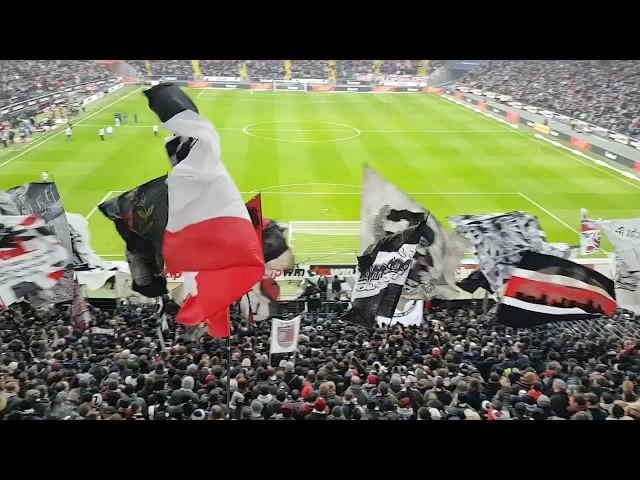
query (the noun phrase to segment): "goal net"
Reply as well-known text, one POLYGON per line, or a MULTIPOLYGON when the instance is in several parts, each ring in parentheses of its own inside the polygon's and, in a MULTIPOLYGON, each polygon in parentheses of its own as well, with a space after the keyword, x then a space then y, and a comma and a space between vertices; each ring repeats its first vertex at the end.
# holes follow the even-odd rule
POLYGON ((289 223, 288 241, 294 253, 296 263, 301 264, 356 264, 359 251, 360 221, 293 221, 289 223))
POLYGON ((307 82, 296 81, 280 80, 273 80, 273 91, 284 91, 297 92, 295 91, 306 92, 307 90, 307 82))

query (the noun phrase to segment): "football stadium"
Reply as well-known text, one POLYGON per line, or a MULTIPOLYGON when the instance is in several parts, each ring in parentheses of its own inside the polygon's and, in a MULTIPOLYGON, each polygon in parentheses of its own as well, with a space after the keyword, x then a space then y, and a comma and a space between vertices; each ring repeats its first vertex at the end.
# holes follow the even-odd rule
POLYGON ((0 61, 0 222, 0 376, 0 419, 267 420, 508 420, 515 419, 606 420, 640 418, 637 380, 639 327, 640 229, 640 61, 363 60, 129 60, 71 61, 0 61))

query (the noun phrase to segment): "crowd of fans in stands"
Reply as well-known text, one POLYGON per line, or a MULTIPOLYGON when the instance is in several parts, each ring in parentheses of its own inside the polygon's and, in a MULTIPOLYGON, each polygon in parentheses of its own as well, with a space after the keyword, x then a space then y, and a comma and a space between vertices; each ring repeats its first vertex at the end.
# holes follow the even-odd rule
MULTIPOLYGON (((202 74, 208 76, 220 76, 235 77, 239 76, 241 65, 246 62, 248 74, 251 78, 260 79, 282 79, 285 75, 284 60, 200 60, 200 67, 202 74)), ((291 71, 293 78, 325 79, 329 76, 329 62, 325 60, 291 60, 291 71)), ((340 79, 356 79, 358 75, 373 74, 375 69, 373 60, 336 60, 336 76, 340 79)), ((154 75, 193 75, 193 68, 190 61, 180 60, 151 60, 151 66, 154 75)), ((416 60, 386 60, 381 62, 380 71, 382 75, 417 75, 420 61, 416 60)), ((142 75, 146 74, 146 67, 143 60, 129 60, 128 63, 132 66, 142 75)), ((439 61, 432 61, 431 71, 441 65, 439 61)))
POLYGON ((243 61, 239 60, 200 60, 200 68, 203 75, 223 77, 236 77, 240 76, 240 69, 243 61))
POLYGON ((0 105, 7 105, 35 97, 62 90, 67 87, 105 79, 109 77, 108 69, 91 60, 1 60, 0 65, 0 105))
MULTIPOLYGON (((112 313, 93 309, 92 325, 77 326, 62 309, 39 313, 17 305, 0 313, 0 418, 7 420, 70 419, 75 420, 223 420, 228 413, 233 420, 433 420, 640 420, 638 344, 611 334, 592 332, 580 335, 559 325, 530 331, 515 331, 494 323, 493 315, 480 315, 478 309, 450 310, 439 306, 426 315, 422 326, 369 331, 331 318, 303 319, 297 355, 273 354, 269 364, 269 319, 252 325, 234 316, 231 343, 231 370, 227 369, 227 340, 195 335, 170 320, 164 328, 154 312, 155 307, 120 306, 112 313), (92 326, 106 329, 91 334, 92 326), (164 349, 157 334, 163 332, 164 349), (231 390, 227 406, 227 383, 231 390)), ((620 314, 613 318, 617 325, 635 332, 639 322, 632 316, 620 314)))
POLYGON ((481 62, 479 67, 468 75, 462 82, 467 86, 513 96, 515 100, 528 104, 544 108, 621 133, 633 136, 640 136, 640 61, 632 60, 598 60, 576 61, 570 60, 536 61, 491 60, 481 62))

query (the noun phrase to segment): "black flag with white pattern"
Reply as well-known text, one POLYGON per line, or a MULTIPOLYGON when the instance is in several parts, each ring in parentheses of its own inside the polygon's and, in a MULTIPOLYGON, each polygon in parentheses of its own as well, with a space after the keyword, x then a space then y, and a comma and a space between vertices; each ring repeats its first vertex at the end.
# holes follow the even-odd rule
POLYGON ((410 270, 413 266, 416 249, 426 229, 426 221, 421 221, 419 224, 394 234, 386 236, 367 249, 362 256, 358 257, 360 277, 354 288, 352 296, 352 308, 341 319, 348 322, 370 328, 375 328, 377 324, 376 317, 382 317, 390 322, 392 319, 410 270))

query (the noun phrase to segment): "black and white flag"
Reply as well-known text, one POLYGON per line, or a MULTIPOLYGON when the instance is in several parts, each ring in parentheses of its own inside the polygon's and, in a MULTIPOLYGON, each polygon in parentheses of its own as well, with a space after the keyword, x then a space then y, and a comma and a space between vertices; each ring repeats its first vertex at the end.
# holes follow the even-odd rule
POLYGON ((414 258, 420 239, 425 233, 427 228, 426 221, 421 221, 416 225, 396 233, 384 237, 369 248, 358 259, 360 275, 352 294, 352 307, 341 319, 345 321, 369 328, 375 328, 377 318, 381 317, 387 324, 392 319, 409 273, 415 262, 414 258))
POLYGON ((68 251, 58 241, 56 237, 43 220, 34 216, 0 216, 0 309, 18 301, 25 296, 50 289, 56 285, 64 275, 69 256, 68 251))
POLYGON ((615 286, 618 302, 621 307, 640 314, 640 294, 639 290, 640 282, 640 218, 612 220, 597 221, 598 225, 615 248, 616 263, 615 276, 615 286))
POLYGON ((416 250, 416 261, 408 276, 402 295, 402 300, 427 300, 432 298, 453 299, 459 295, 456 285, 455 272, 465 252, 470 246, 469 242, 443 227, 435 216, 398 188, 366 165, 364 175, 361 214, 360 246, 363 251, 387 235, 398 232, 426 220, 426 226, 416 250))
POLYGON ((553 322, 592 319, 597 319, 603 316, 611 317, 617 307, 613 281, 597 271, 571 261, 557 257, 528 251, 521 254, 522 259, 513 271, 497 311, 498 323, 516 328, 528 328, 553 322))
POLYGON ((493 292, 499 290, 509 278, 513 267, 521 261, 521 253, 525 251, 535 251, 568 259, 571 251, 568 245, 547 243, 545 234, 538 222, 537 218, 520 211, 514 211, 507 213, 494 213, 490 214, 453 216, 448 218, 451 225, 462 236, 472 241, 481 269, 493 292))

